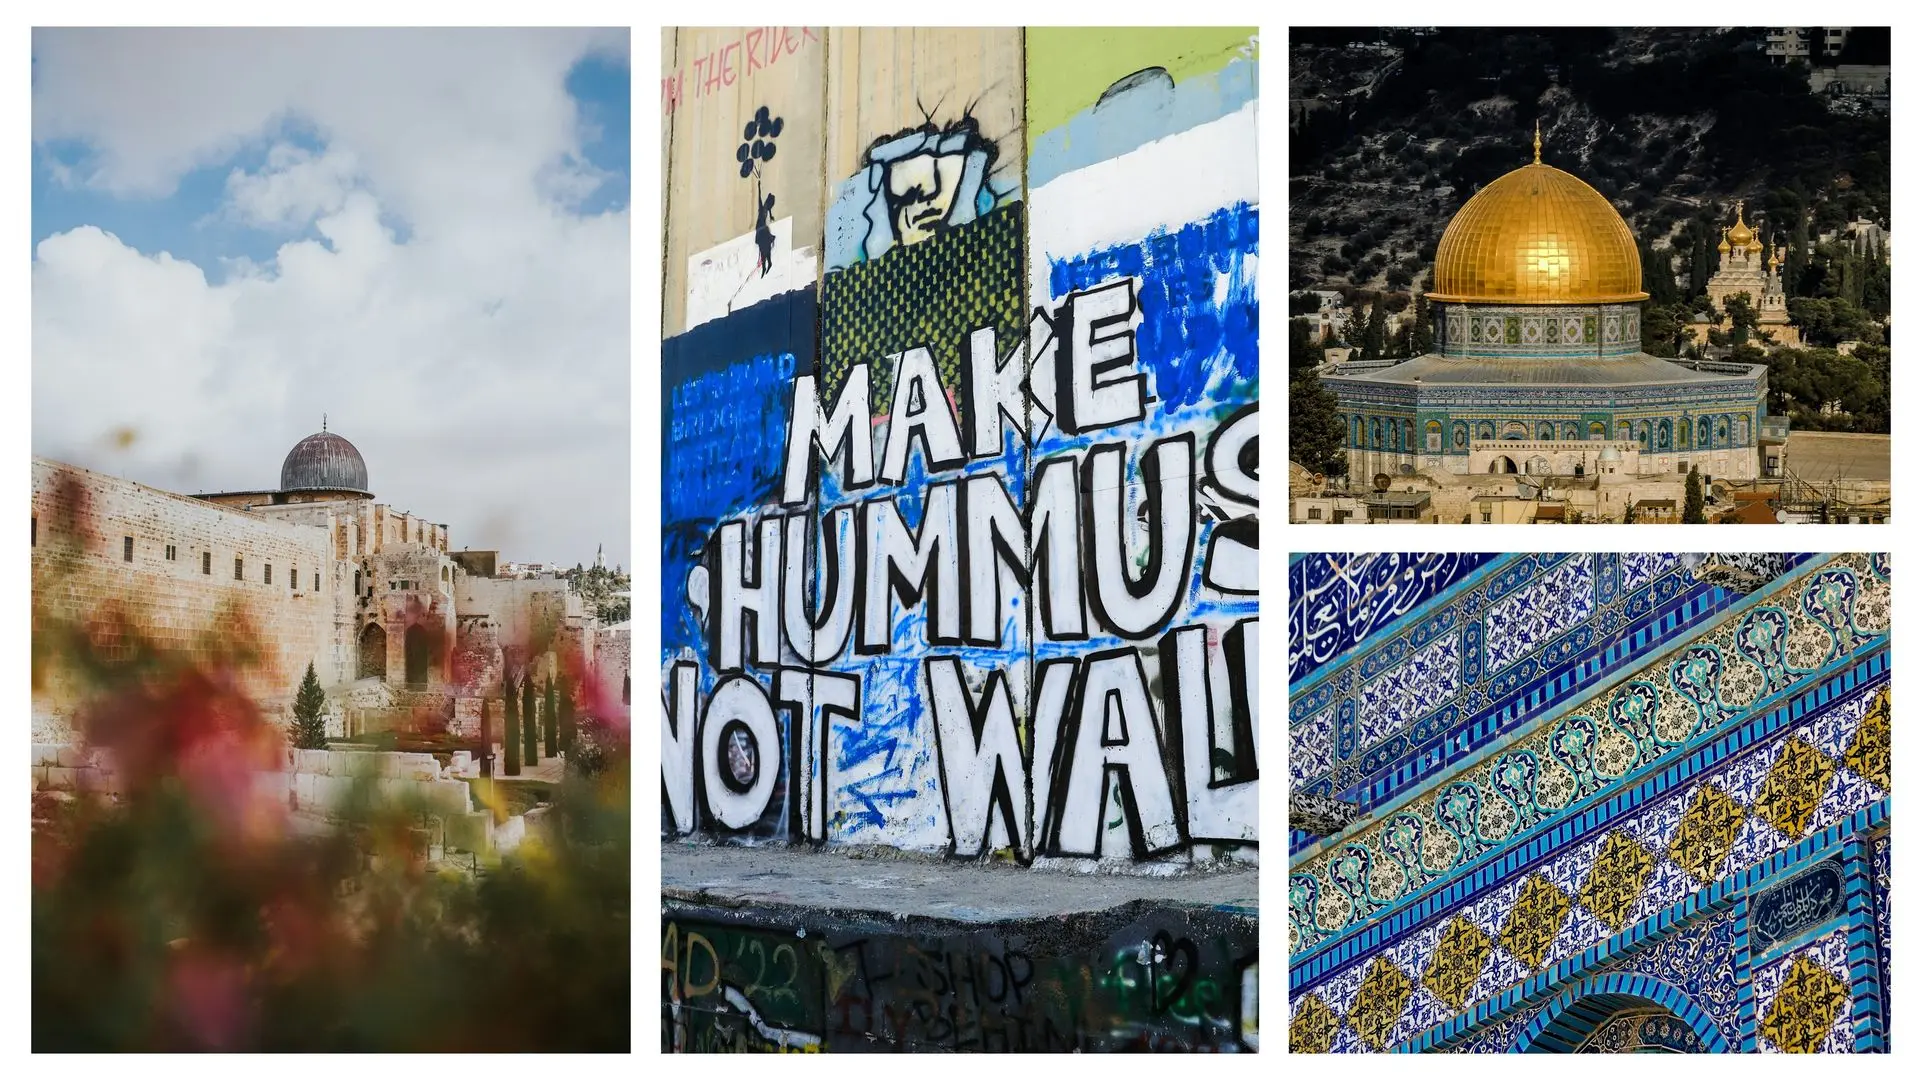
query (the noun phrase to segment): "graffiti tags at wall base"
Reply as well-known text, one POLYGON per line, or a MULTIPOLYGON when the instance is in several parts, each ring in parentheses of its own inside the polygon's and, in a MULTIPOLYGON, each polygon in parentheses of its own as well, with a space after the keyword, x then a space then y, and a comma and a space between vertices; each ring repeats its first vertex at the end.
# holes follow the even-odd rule
POLYGON ((948 1051, 952 1052, 1243 1051, 1258 1049, 1256 925, 1253 917, 1215 910, 1121 911, 1062 917, 984 928, 941 926, 902 931, 827 918, 721 920, 706 912, 668 911, 663 920, 661 961, 663 1052, 781 1052, 948 1051))

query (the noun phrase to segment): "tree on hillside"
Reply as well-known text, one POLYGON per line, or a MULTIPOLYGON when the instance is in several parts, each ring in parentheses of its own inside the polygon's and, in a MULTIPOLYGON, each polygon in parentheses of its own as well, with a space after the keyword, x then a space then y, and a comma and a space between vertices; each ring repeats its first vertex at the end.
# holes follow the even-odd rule
POLYGON ((1433 328, 1431 307, 1424 293, 1420 293, 1415 300, 1415 317, 1413 325, 1410 355, 1421 356, 1433 352, 1434 348, 1433 328))
POLYGON ((1361 350, 1360 358, 1363 362, 1380 359, 1384 356, 1386 341, 1386 303, 1384 297, 1378 297, 1372 307, 1365 331, 1364 343, 1361 350))
POLYGON ((295 747, 301 749, 326 749, 325 710, 325 696, 318 681, 314 665, 310 661, 296 695, 293 707, 294 720, 292 734, 295 747))
POLYGON ((1338 398, 1327 389, 1312 370, 1297 373, 1289 387, 1289 459, 1310 471, 1330 476, 1344 475, 1348 469, 1344 452, 1346 425, 1339 413, 1338 398))
POLYGON ((503 693, 505 717, 503 736, 505 759, 505 775, 518 776, 521 772, 521 738, 518 702, 519 696, 511 678, 503 678, 503 693))
POLYGON ((1685 502, 1682 523, 1705 523, 1705 506, 1703 486, 1697 465, 1690 467, 1686 484, 1685 502))
POLYGON ((1316 341, 1309 321, 1304 318, 1289 319, 1289 369, 1294 371, 1316 367, 1324 361, 1324 348, 1316 341))
POLYGON ((1735 345, 1745 344, 1758 333, 1758 317, 1746 293, 1737 293, 1728 297, 1725 302, 1726 313, 1731 325, 1730 342, 1735 345))

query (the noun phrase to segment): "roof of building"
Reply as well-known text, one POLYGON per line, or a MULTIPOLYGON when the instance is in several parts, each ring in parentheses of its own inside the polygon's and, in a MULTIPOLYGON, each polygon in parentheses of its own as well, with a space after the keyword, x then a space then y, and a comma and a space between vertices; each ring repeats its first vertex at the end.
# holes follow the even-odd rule
POLYGON ((1719 523, 1762 524, 1776 524, 1779 520, 1776 510, 1769 502, 1761 500, 1740 500, 1735 508, 1720 514, 1715 520, 1719 523))
POLYGON ((352 443, 340 436, 324 430, 298 442, 288 454, 283 464, 280 485, 282 491, 319 490, 337 490, 369 493, 367 469, 362 456, 352 443))
POLYGON ((1843 479, 1867 481, 1890 481, 1891 464, 1889 435, 1793 430, 1787 437, 1786 466, 1797 476, 1806 481, 1827 481, 1843 479))
POLYGON ((1489 183, 1473 196, 1452 219, 1438 244, 1430 301, 1538 304, 1588 304, 1645 301, 1637 244, 1629 226, 1606 198, 1579 178, 1540 161, 1540 137, 1536 126, 1533 161, 1489 183))

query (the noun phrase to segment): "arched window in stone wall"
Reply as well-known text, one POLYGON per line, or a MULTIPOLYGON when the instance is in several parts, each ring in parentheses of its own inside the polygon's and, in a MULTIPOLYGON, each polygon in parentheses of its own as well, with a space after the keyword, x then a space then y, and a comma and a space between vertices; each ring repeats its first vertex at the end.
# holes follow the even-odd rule
POLYGON ((1431 453, 1439 453, 1442 449, 1442 425, 1437 421, 1429 420, 1426 425, 1426 450, 1431 453))
POLYGON ((1657 448, 1663 451, 1672 449, 1672 425, 1670 420, 1663 418, 1659 423, 1657 437, 1657 448))
POLYGON ((1542 422, 1538 427, 1538 438, 1543 441, 1551 441, 1554 437, 1554 429, 1552 423, 1548 422, 1542 422))
POLYGON ((1733 443, 1737 446, 1746 446, 1751 445, 1751 434, 1749 418, 1744 414, 1734 418, 1733 443))
POLYGON ((1494 439, 1495 429, 1492 421, 1483 421, 1479 423, 1477 430, 1477 437, 1481 439, 1490 440, 1494 439))
POLYGON ((369 623, 360 635, 358 674, 360 678, 376 677, 385 678, 387 663, 387 636, 385 631, 378 623, 369 623))
POLYGON ((1622 420, 1617 422, 1615 436, 1616 440, 1622 441, 1629 440, 1631 436, 1630 424, 1626 421, 1622 420))
POLYGON ((1357 414, 1351 417, 1351 446, 1357 448, 1364 447, 1364 420, 1357 414))
POLYGON ((1634 437, 1640 444, 1643 450, 1650 449, 1651 429, 1649 424, 1645 419, 1636 423, 1634 430, 1634 437))
POLYGON ((1686 448, 1692 445, 1692 418, 1683 416, 1679 422, 1677 433, 1677 447, 1686 448))
POLYGON ((1502 434, 1502 440, 1525 440, 1528 436, 1528 428, 1524 423, 1517 421, 1511 421, 1506 424, 1502 434))
POLYGON ((1381 426, 1379 418, 1376 417, 1371 419, 1369 424, 1370 430, 1370 447, 1377 450, 1381 448, 1381 426))
POLYGON ((1715 426, 1715 438, 1716 444, 1723 447, 1729 445, 1731 422, 1730 417, 1723 414, 1717 420, 1715 426))
POLYGON ((1601 422, 1595 421, 1588 424, 1588 439, 1591 441, 1603 441, 1605 438, 1605 425, 1601 422))

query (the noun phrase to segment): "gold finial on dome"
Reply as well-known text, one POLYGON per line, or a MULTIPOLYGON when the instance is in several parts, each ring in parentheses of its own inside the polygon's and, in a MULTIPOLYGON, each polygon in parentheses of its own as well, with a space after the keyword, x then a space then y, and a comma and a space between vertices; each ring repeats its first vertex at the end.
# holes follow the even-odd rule
POLYGON ((1756 238, 1753 232, 1744 220, 1744 200, 1739 198, 1736 202, 1736 211, 1737 219, 1736 223, 1729 232, 1728 237, 1734 247, 1755 250, 1752 246, 1756 238))
POLYGON ((1515 169, 1483 186, 1455 215, 1441 237, 1435 259, 1430 300, 1455 303, 1564 304, 1628 303, 1648 299, 1641 286, 1641 265, 1635 237, 1619 213, 1603 195, 1571 173, 1537 162, 1515 169))
POLYGON ((1732 249, 1727 237, 1728 229, 1723 226, 1722 233, 1722 240, 1718 246, 1718 251, 1724 254, 1730 253, 1732 249))
POLYGON ((1533 164, 1541 164, 1541 153, 1542 145, 1540 127, 1540 121, 1536 119, 1535 129, 1533 143, 1533 154, 1534 152, 1533 164))

